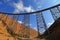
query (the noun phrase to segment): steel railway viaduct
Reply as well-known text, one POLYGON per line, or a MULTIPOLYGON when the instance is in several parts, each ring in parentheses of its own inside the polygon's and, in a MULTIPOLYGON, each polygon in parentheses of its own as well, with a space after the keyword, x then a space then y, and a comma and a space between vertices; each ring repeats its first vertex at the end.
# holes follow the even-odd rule
MULTIPOLYGON (((25 13, 10 13, 0 12, 0 39, 3 40, 60 40, 60 4, 59 4, 57 5, 56 5, 52 7, 51 7, 41 10, 35 12, 25 13), (44 13, 43 12, 45 11, 50 12, 50 15, 51 13, 53 20, 54 18, 54 23, 48 28, 47 29, 47 25, 43 15, 44 13), (35 15, 36 18, 34 19, 36 20, 35 23, 36 21, 37 31, 31 28, 30 27, 30 21, 31 21, 30 17, 31 15, 35 15), (45 31, 43 34, 41 34, 40 31, 43 27, 45 31), (23 18, 21 18, 22 23, 18 23, 19 16, 23 18), (3 31, 3 29, 4 29, 4 30, 3 31), (6 36, 7 36, 7 37, 6 38, 6 36)), ((33 18, 32 17, 32 19, 33 19, 33 18)))

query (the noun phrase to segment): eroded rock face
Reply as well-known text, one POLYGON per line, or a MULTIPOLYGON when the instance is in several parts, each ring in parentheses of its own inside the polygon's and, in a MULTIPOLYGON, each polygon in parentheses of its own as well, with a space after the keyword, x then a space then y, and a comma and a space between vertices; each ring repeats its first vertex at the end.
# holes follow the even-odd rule
POLYGON ((20 35, 21 38, 24 38, 25 37, 25 38, 27 37, 30 36, 30 38, 34 38, 38 36, 38 34, 37 31, 34 30, 30 28, 26 28, 22 24, 19 23, 18 22, 10 17, 2 14, 0 14, 0 40, 15 40, 15 39, 18 40, 17 38, 20 38, 16 36, 15 36, 16 33, 17 35, 20 35), (15 34, 12 35, 12 34, 11 34, 8 32, 10 29, 11 33, 14 32, 15 34), (26 30, 29 29, 29 34, 26 34, 26 30), (13 24, 12 23, 13 22, 13 24), (21 35, 23 35, 21 36, 21 35), (8 28, 9 28, 9 29, 8 28), (8 29, 8 30, 7 29, 8 29), (12 30, 12 31, 11 30, 12 30), (23 36, 23 37, 22 37, 23 36))
POLYGON ((15 40, 15 38, 10 35, 4 26, 1 20, 0 22, 0 40, 15 40))

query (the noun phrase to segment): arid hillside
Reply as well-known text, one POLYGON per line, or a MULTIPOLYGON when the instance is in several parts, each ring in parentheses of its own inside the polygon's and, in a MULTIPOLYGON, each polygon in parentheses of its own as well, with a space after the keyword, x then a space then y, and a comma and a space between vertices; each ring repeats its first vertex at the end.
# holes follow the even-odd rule
POLYGON ((35 29, 25 27, 25 26, 22 25, 24 24, 21 24, 12 18, 6 15, 0 14, 0 40, 16 40, 14 39, 18 40, 17 39, 15 36, 17 35, 22 38, 31 37, 29 38, 34 38, 38 36, 37 31, 33 30, 35 29))

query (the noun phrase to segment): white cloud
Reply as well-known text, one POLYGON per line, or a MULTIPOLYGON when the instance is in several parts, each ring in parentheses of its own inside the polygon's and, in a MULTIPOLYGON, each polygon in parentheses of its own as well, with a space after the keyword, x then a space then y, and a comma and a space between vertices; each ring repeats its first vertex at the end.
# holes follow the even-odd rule
POLYGON ((13 7, 15 8, 14 12, 18 12, 19 14, 20 11, 24 11, 24 8, 23 3, 24 2, 20 1, 17 3, 13 3, 13 7))
POLYGON ((22 21, 18 21, 18 22, 22 24, 22 21))
MULTIPOLYGON (((26 5, 25 7, 22 0, 19 0, 16 4, 14 1, 10 0, 3 0, 4 3, 8 3, 6 4, 16 9, 14 11, 13 13, 17 13, 24 12, 31 12, 35 11, 32 7, 31 5, 30 7, 30 5, 26 7, 26 5)), ((0 3, 1 5, 1 1, 0 3)))
MULTIPOLYGON (((29 26, 30 25, 31 27, 31 24, 26 23, 25 26, 29 26)), ((22 24, 24 23, 21 21, 17 21, 22 24)))
POLYGON ((31 6, 25 7, 22 0, 21 0, 17 3, 14 3, 13 1, 13 7, 15 8, 14 13, 20 13, 21 11, 24 12, 24 11, 29 12, 33 12, 34 10, 31 6))
POLYGON ((30 6, 29 7, 25 7, 24 10, 27 12, 33 12, 35 10, 31 8, 33 7, 30 6))

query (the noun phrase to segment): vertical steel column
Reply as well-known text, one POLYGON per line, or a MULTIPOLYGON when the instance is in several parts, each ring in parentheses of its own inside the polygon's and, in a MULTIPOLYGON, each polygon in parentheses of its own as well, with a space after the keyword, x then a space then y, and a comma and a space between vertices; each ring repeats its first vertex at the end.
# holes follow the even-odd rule
POLYGON ((42 18, 44 25, 44 29, 47 30, 47 28, 44 18, 42 11, 41 13, 42 18))
POLYGON ((43 29, 47 30, 47 28, 44 18, 42 14, 42 11, 41 13, 37 13, 36 16, 37 28, 38 32, 38 36, 42 35, 40 33, 40 31, 41 29, 39 28, 45 28, 43 29), (40 23, 41 23, 41 24, 40 25, 40 23), (41 27, 41 25, 42 25, 42 26, 41 27))
POLYGON ((25 37, 28 38, 29 38, 30 34, 30 28, 29 30, 30 26, 30 15, 23 15, 23 21, 22 19, 23 25, 24 25, 26 29, 26 33, 25 37))
POLYGON ((56 18, 54 13, 50 8, 50 11, 54 20, 56 20, 56 18))
POLYGON ((17 25, 17 22, 16 22, 18 19, 18 15, 11 15, 13 16, 13 20, 11 20, 11 22, 8 28, 14 33, 15 33, 17 25))
POLYGON ((50 34, 48 29, 47 28, 46 23, 44 19, 43 13, 41 12, 42 19, 44 24, 44 29, 48 32, 46 33, 50 34))
POLYGON ((40 13, 37 13, 36 16, 37 28, 38 32, 38 36, 40 36, 40 34, 39 27, 40 27, 39 23, 39 19, 40 13))
POLYGON ((56 20, 60 17, 58 16, 60 12, 58 7, 54 7, 56 8, 50 9, 50 11, 52 15, 54 20, 56 20))
POLYGON ((13 20, 14 18, 17 22, 19 15, 13 15, 13 20))
POLYGON ((14 30, 15 31, 16 31, 18 19, 19 15, 13 15, 13 19, 16 21, 12 21, 12 27, 14 30))
POLYGON ((57 9, 59 12, 60 14, 60 10, 58 5, 57 9))

